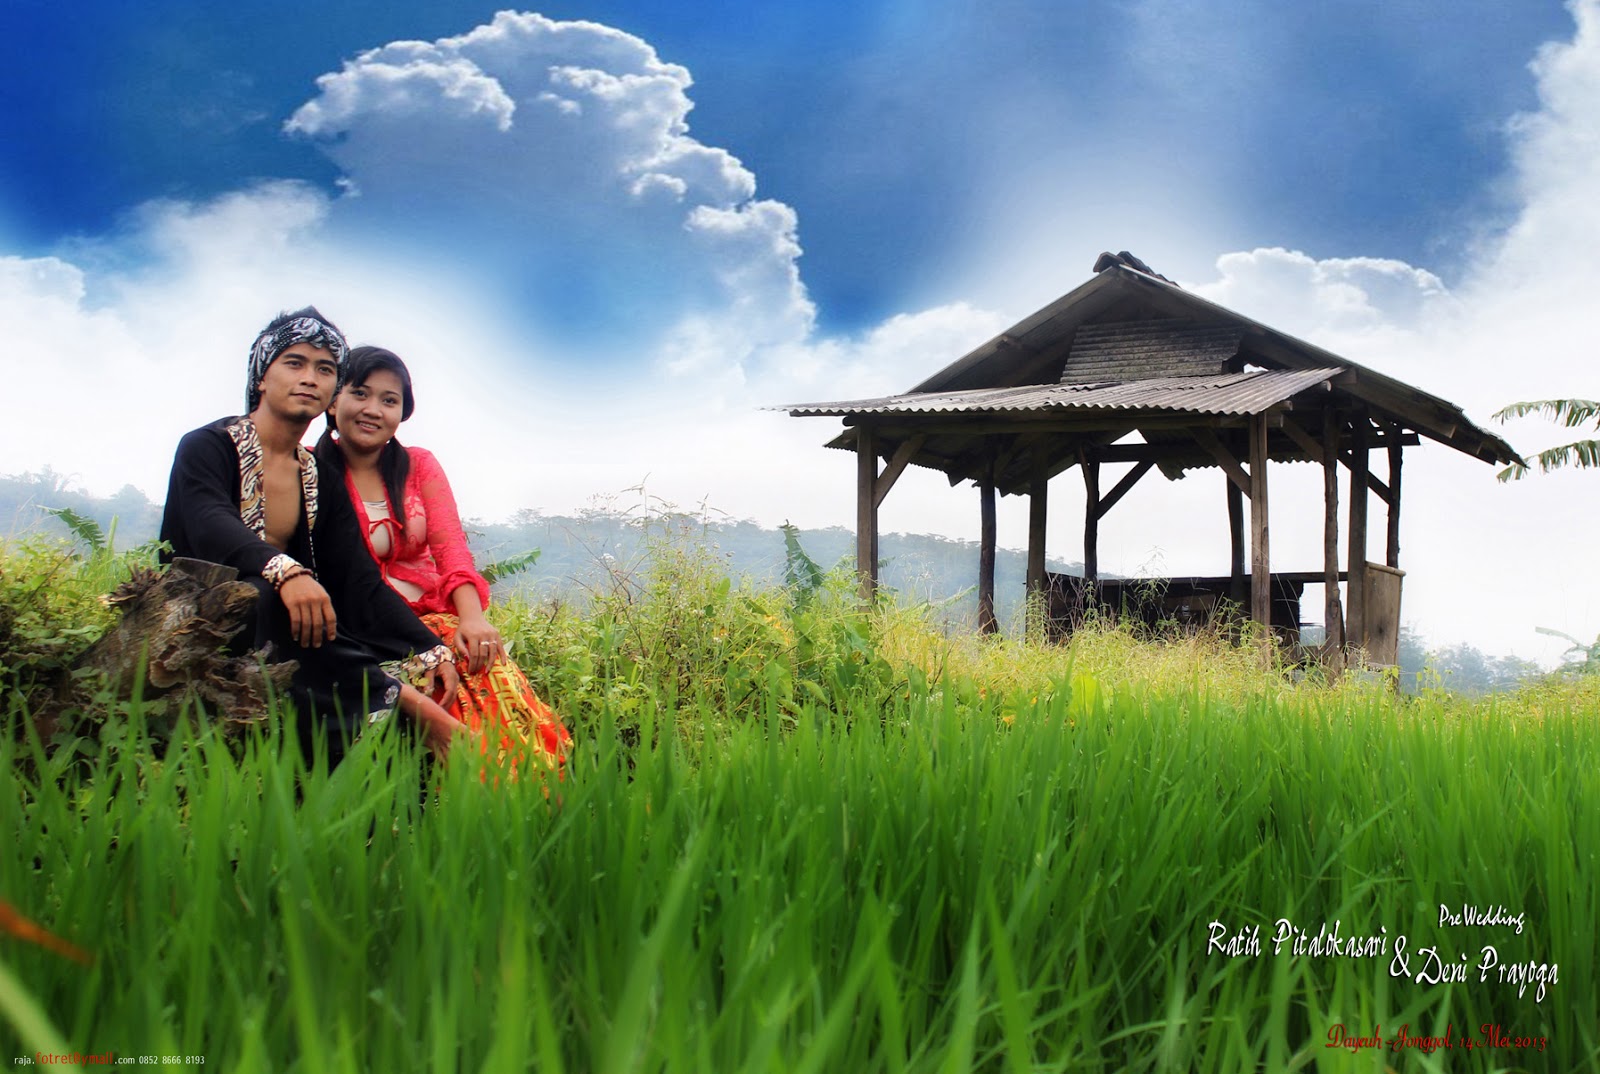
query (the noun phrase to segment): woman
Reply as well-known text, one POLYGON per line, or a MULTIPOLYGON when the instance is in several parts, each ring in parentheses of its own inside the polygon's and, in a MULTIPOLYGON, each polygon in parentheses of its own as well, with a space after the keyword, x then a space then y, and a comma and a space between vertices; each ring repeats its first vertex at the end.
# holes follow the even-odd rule
POLYGON ((488 583, 475 569, 448 480, 435 457, 424 449, 403 447, 394 434, 415 409, 412 385, 407 367, 393 352, 366 345, 350 351, 342 370, 340 387, 328 412, 328 429, 315 448, 322 470, 331 476, 340 474, 367 537, 367 546, 385 578, 439 638, 456 649, 462 684, 448 710, 475 732, 499 728, 501 753, 518 751, 520 741, 531 742, 535 754, 553 769, 561 766, 571 737, 551 710, 536 695, 519 669, 508 657, 500 634, 484 615, 490 597, 488 583))

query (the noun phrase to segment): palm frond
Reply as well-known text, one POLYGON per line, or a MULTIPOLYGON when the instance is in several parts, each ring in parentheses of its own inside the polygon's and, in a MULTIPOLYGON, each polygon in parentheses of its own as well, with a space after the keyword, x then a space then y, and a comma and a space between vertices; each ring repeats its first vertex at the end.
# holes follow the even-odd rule
POLYGON ((1594 421, 1600 424, 1600 402, 1581 399, 1551 399, 1514 403, 1494 413, 1493 419, 1502 423, 1516 418, 1534 415, 1543 415, 1571 429, 1594 421))
POLYGON ((784 572, 785 585, 796 592, 803 603, 824 586, 825 571, 803 549, 799 541, 799 529, 786 520, 781 527, 785 541, 786 558, 784 572))
POLYGON ((1502 483, 1520 480, 1529 474, 1529 466, 1519 462, 1505 468, 1497 473, 1497 480, 1502 483))
POLYGON ((1541 473, 1570 466, 1585 469, 1600 467, 1600 440, 1583 440, 1545 450, 1533 456, 1531 462, 1539 467, 1541 473))
POLYGON ((42 507, 45 512, 58 518, 74 536, 87 545, 91 552, 97 553, 110 550, 110 543, 107 535, 98 522, 70 508, 42 507))
POLYGON ((1584 469, 1600 468, 1600 440, 1584 440, 1548 449, 1532 456, 1527 465, 1515 464, 1500 472, 1497 476, 1501 482, 1520 480, 1528 474, 1532 466, 1537 466, 1541 473, 1569 467, 1584 469))

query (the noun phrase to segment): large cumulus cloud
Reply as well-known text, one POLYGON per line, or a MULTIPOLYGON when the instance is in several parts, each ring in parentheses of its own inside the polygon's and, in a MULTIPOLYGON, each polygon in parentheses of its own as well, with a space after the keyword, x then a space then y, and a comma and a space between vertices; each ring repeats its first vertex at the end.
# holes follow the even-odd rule
MULTIPOLYGON (((344 172, 351 195, 337 207, 340 221, 397 244, 448 257, 584 346, 637 355, 641 344, 668 332, 704 339, 708 321, 721 341, 717 364, 736 366, 760 344, 805 336, 815 313, 799 276, 797 219, 788 205, 756 197, 756 178, 728 150, 703 144, 689 133, 691 76, 683 66, 663 61, 646 41, 598 23, 557 21, 532 13, 503 12, 469 33, 432 42, 398 41, 363 53, 318 81, 318 94, 289 117, 287 131, 316 140, 344 172)), ((673 358, 674 370, 705 364, 704 354, 692 364, 673 358)))

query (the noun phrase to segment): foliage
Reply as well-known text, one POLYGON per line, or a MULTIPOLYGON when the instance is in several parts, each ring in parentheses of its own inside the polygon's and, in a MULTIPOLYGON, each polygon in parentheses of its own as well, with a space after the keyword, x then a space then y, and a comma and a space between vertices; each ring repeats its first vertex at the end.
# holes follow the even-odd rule
POLYGON ((59 682, 62 676, 70 673, 74 659, 104 632, 114 617, 102 598, 128 577, 135 566, 153 566, 160 546, 154 541, 122 553, 113 552, 116 518, 104 530, 97 522, 69 508, 47 510, 67 525, 80 542, 79 546, 38 534, 0 543, 0 685, 28 699, 59 682))
MULTIPOLYGON (((1515 403, 1500 410, 1492 417, 1501 422, 1532 415, 1544 415, 1567 428, 1579 428, 1592 422, 1600 427, 1600 402, 1580 399, 1554 399, 1515 403)), ((1583 439, 1541 451, 1532 458, 1542 473, 1569 466, 1586 469, 1600 467, 1600 439, 1583 439)), ((1520 480, 1528 474, 1530 466, 1517 462, 1497 474, 1500 481, 1520 480)))
POLYGON ((824 587, 824 572, 820 565, 805 552, 800 541, 800 530, 785 520, 780 529, 784 536, 785 550, 784 584, 793 592, 797 603, 805 603, 824 587))
POLYGON ((639 516, 640 542, 631 561, 603 555, 583 601, 552 599, 536 604, 515 597, 493 610, 504 634, 537 688, 568 701, 578 712, 608 710, 628 737, 640 733, 640 716, 648 703, 669 698, 716 715, 704 728, 763 718, 775 698, 784 723, 792 726, 804 704, 825 701, 831 690, 866 690, 869 681, 876 696, 891 692, 901 680, 876 654, 871 618, 856 607, 853 579, 841 572, 819 575, 798 589, 763 588, 731 578, 703 520, 670 510, 639 516))
POLYGON ((1569 634, 1548 627, 1539 627, 1535 629, 1539 633, 1560 638, 1569 642, 1571 646, 1564 655, 1567 669, 1585 675, 1600 675, 1600 637, 1594 643, 1585 643, 1569 634))
POLYGON ((111 613, 99 598, 110 589, 100 563, 85 559, 64 543, 33 536, 18 542, 0 542, 0 679, 7 688, 26 695, 51 683, 70 668, 72 659, 95 640, 111 622, 111 613))
POLYGON ((492 586, 503 579, 513 576, 534 566, 540 555, 539 549, 532 549, 517 554, 497 559, 479 566, 479 572, 488 584, 492 586))
POLYGON ((77 539, 86 545, 92 554, 100 554, 110 549, 110 540, 106 532, 97 521, 84 515, 69 507, 44 507, 44 512, 59 519, 77 539))

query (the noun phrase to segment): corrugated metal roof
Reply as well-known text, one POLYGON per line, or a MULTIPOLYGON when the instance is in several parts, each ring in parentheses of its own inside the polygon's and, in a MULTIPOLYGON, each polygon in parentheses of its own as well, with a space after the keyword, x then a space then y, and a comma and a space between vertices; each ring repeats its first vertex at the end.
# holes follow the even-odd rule
MULTIPOLYGON (((1059 365, 1049 370, 1049 358, 1060 362, 1059 346, 1087 326, 1126 322, 1130 317, 1159 320, 1182 317, 1205 323, 1234 323, 1246 329, 1240 351, 1248 361, 1306 368, 1342 367, 1351 375, 1341 379, 1340 391, 1365 406, 1377 417, 1398 422, 1428 437, 1486 461, 1509 463, 1519 458, 1509 443, 1473 423, 1457 405, 1197 296, 1166 279, 1138 269, 1132 260, 1115 257, 1098 261, 1096 274, 1083 284, 918 383, 913 390, 927 393, 1028 379, 1059 376, 1059 365)), ((786 407, 790 412, 799 415, 799 408, 786 407)))
POLYGON ((1118 383, 1058 384, 916 393, 862 400, 783 405, 770 408, 789 412, 792 416, 837 416, 879 414, 957 414, 1063 410, 1158 410, 1227 415, 1255 415, 1343 372, 1339 367, 1292 370, 1256 370, 1210 376, 1163 377, 1118 383))

